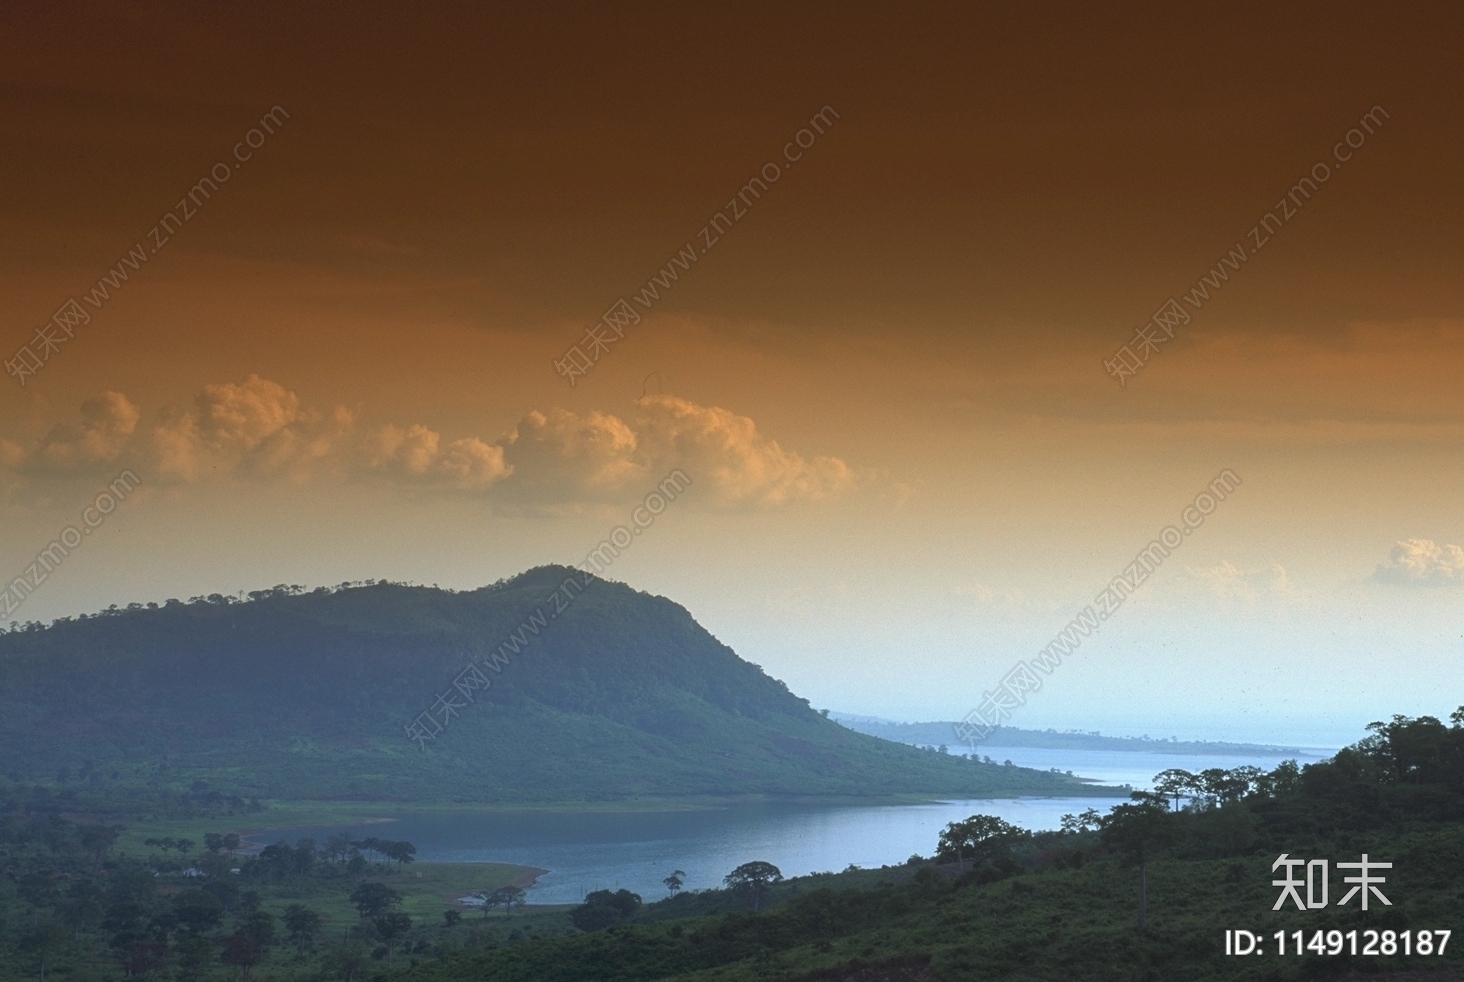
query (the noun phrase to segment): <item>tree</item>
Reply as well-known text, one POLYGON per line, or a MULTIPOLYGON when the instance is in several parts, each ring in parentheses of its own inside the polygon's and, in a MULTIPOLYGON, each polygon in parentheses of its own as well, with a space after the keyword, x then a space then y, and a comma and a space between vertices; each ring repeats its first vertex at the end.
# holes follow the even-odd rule
POLYGON ((18 884, 18 893, 32 908, 33 924, 39 924, 39 909, 43 907, 50 908, 59 902, 61 895, 54 876, 48 871, 36 871, 22 876, 18 884))
POLYGON ((684 871, 677 869, 662 881, 667 887, 670 894, 673 898, 677 892, 683 887, 685 874, 684 871))
POLYGON ((755 911, 760 909, 760 903, 764 890, 769 886, 781 881, 783 876, 780 870, 772 864, 762 861, 752 861, 741 865, 736 868, 723 879, 725 884, 729 889, 750 891, 753 897, 755 911))
POLYGON ((104 860, 107 852, 115 841, 123 827, 117 826, 92 825, 83 827, 79 831, 79 840, 82 848, 93 854, 98 863, 104 860))
POLYGON ((314 869, 317 859, 316 841, 312 838, 302 838, 297 841, 294 853, 294 874, 301 876, 308 876, 314 869))
POLYGON ((1138 792, 1133 797, 1137 799, 1134 803, 1115 806, 1104 819, 1100 834, 1106 846, 1119 853, 1125 865, 1139 867, 1138 925, 1141 932, 1147 929, 1147 903, 1146 864, 1155 853, 1174 840, 1177 833, 1174 815, 1169 811, 1167 802, 1163 797, 1138 792))
POLYGON ((211 938, 203 935, 195 935, 183 939, 177 946, 179 974, 180 982, 197 982, 204 977, 207 969, 213 959, 215 944, 211 938))
POLYGON ((368 957, 362 946, 357 943, 345 942, 335 958, 336 964, 343 974, 344 982, 354 982, 358 974, 363 974, 368 965, 368 957))
POLYGON ((258 861, 269 873, 274 879, 282 879, 292 874, 295 869, 295 851, 286 841, 280 840, 263 848, 258 855, 258 861))
POLYGON ((586 896, 584 904, 571 911, 571 919, 575 926, 585 931, 599 930, 630 919, 642 905, 642 897, 623 888, 613 893, 608 890, 593 891, 586 896))
POLYGON ((985 862, 997 862, 1010 859, 1011 847, 1030 837, 1030 833, 997 817, 977 814, 963 821, 950 823, 939 836, 936 859, 943 863, 969 859, 978 864, 985 862))
POLYGON ((1063 815, 1060 821, 1060 831, 1068 833, 1078 834, 1096 830, 1101 827, 1101 815, 1097 810, 1089 808, 1077 815, 1063 815))
POLYGON ((443 916, 446 928, 450 930, 458 925, 462 919, 462 913, 457 910, 450 909, 443 912, 443 916))
POLYGON ((57 910, 58 915, 63 923, 77 935, 90 923, 98 919, 102 913, 102 892, 97 883, 89 879, 82 879, 72 883, 66 892, 66 897, 57 910))
POLYGON ((287 906, 284 916, 284 921, 288 934, 289 941, 295 945, 299 954, 303 956, 305 949, 313 945, 314 939, 321 929, 322 919, 320 914, 297 903, 287 906))
POLYGON ((40 980, 44 980, 47 961, 64 949, 69 939, 69 932, 59 924, 48 923, 37 926, 23 936, 20 941, 20 949, 39 959, 40 980))
POLYGON ((173 902, 173 909, 179 924, 190 933, 195 934, 203 933, 218 925, 223 920, 224 910, 222 902, 211 892, 200 889, 187 889, 176 895, 173 902))
POLYGON ((1192 773, 1184 769, 1171 768, 1163 771, 1156 775, 1154 789, 1157 793, 1174 799, 1173 809, 1179 811, 1181 797, 1198 794, 1200 790, 1199 779, 1192 773))
POLYGON ((256 910, 247 915, 239 929, 250 936, 258 950, 263 954, 275 941, 275 916, 263 910, 256 910))
POLYGON ((496 890, 489 896, 489 901, 495 906, 503 906, 507 916, 511 916, 512 908, 523 906, 526 901, 526 893, 524 889, 515 885, 507 885, 496 890))
POLYGON ((222 836, 221 841, 222 847, 232 856, 234 852, 241 844, 242 840, 238 833, 230 832, 222 836))
POLYGON ((402 898, 398 892, 377 881, 371 881, 360 884, 350 895, 350 900, 363 919, 381 916, 390 909, 400 905, 402 898))
POLYGON ((260 953, 253 938, 246 931, 240 930, 235 932, 225 940, 223 951, 220 956, 220 961, 241 970, 244 980, 248 981, 252 967, 260 960, 260 953))
POLYGON ((411 919, 409 915, 400 911, 392 911, 373 919, 373 924, 387 947, 388 962, 390 968, 394 941, 409 931, 411 927, 411 919))
POLYGON ((334 861, 344 863, 351 847, 351 839, 349 833, 339 833, 327 839, 323 849, 323 854, 334 861))

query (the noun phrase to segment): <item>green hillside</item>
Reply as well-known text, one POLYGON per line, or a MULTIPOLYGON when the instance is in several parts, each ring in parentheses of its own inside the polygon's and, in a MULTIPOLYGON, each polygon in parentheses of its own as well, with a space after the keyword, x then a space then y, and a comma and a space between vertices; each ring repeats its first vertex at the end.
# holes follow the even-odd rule
POLYGON ((882 741, 840 727, 705 631, 678 604, 616 584, 560 567, 544 567, 469 593, 382 583, 310 591, 281 587, 238 601, 218 595, 25 627, 0 635, 0 749, 12 778, 187 787, 198 780, 243 796, 433 801, 566 801, 694 795, 1104 794, 1061 775, 997 766, 882 741), (489 687, 467 687, 433 739, 413 743, 406 731, 475 660, 489 687))

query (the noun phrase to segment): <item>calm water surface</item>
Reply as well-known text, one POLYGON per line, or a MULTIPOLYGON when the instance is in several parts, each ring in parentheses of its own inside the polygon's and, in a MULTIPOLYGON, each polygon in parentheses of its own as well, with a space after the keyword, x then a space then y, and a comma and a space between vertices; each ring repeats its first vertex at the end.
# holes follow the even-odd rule
MULTIPOLYGON (((313 837, 318 842, 341 830, 357 838, 372 836, 412 841, 420 861, 512 863, 549 869, 529 892, 530 903, 577 903, 589 890, 627 888, 651 900, 665 894, 661 880, 676 868, 685 871, 686 889, 715 888, 734 866, 755 859, 774 863, 788 876, 840 870, 852 864, 867 868, 902 863, 913 853, 931 855, 942 827, 976 813, 993 814, 1030 830, 1056 829, 1062 815, 1096 807, 1101 813, 1122 799, 1064 798, 950 800, 925 804, 845 807, 771 802, 696 810, 623 812, 535 811, 482 814, 424 813, 405 815, 393 823, 274 830, 254 837, 259 843, 313 837)), ((1072 770, 1078 775, 1147 788, 1154 774, 1170 766, 1196 770, 1252 764, 1271 769, 1276 758, 1235 758, 992 747, 982 753, 1023 766, 1072 770)))

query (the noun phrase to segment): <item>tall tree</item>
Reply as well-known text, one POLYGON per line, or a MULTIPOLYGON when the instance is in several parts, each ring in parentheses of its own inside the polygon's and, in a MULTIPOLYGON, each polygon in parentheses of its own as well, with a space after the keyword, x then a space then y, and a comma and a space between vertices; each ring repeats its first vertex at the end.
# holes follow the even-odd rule
POLYGON ((289 941, 295 945, 298 953, 303 956, 306 948, 312 945, 322 926, 322 919, 320 914, 296 902, 287 907, 284 916, 284 921, 289 941))
POLYGON ((1167 801, 1161 795, 1135 793, 1136 802, 1115 806, 1104 819, 1100 835, 1107 846, 1120 854, 1124 865, 1139 867, 1138 928, 1142 932, 1147 930, 1147 864, 1154 854, 1173 841, 1177 833, 1174 815, 1169 811, 1167 801))
POLYGON ((783 880, 783 874, 775 865, 762 861, 753 861, 740 865, 724 878, 724 883, 731 889, 748 891, 752 894, 755 911, 760 910, 760 903, 764 892, 768 886, 783 880))
POLYGON ((396 939, 406 934, 411 929, 411 919, 409 915, 400 911, 392 911, 373 919, 373 924, 387 947, 388 968, 390 968, 393 949, 396 939))

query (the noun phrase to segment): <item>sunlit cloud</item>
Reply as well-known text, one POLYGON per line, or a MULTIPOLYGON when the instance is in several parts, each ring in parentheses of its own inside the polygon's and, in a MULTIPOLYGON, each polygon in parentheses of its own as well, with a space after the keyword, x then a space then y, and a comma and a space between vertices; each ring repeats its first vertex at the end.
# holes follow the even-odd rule
POLYGON ((1429 539, 1406 539, 1398 542, 1391 551, 1388 559, 1377 567, 1371 578, 1375 582, 1401 585, 1440 586, 1464 583, 1464 549, 1457 545, 1449 544, 1440 545, 1429 539))
POLYGON ((137 432, 141 412, 120 393, 107 392, 82 404, 82 426, 58 426, 33 448, 0 442, 0 463, 18 472, 69 473, 90 465, 127 460, 174 484, 247 480, 382 480, 417 489, 480 493, 509 506, 539 509, 628 502, 648 481, 677 468, 696 475, 698 496, 718 508, 758 508, 834 500, 856 484, 854 472, 843 460, 826 456, 804 457, 760 432, 754 419, 665 394, 641 399, 628 420, 595 410, 579 413, 561 408, 528 411, 507 433, 493 440, 474 435, 449 438, 425 423, 365 425, 345 406, 326 411, 307 406, 294 391, 252 374, 242 381, 205 385, 188 406, 164 408, 147 432, 137 432))

